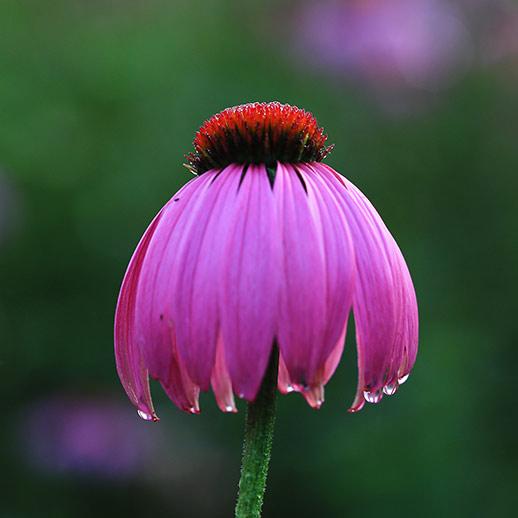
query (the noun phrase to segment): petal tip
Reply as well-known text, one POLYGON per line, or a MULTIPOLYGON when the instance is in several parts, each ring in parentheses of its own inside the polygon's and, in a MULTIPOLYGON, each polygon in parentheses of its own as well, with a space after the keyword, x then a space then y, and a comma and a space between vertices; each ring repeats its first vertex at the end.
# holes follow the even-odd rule
POLYGON ((223 408, 221 410, 225 413, 238 413, 238 411, 235 405, 231 404, 233 405, 227 405, 223 408))
POLYGON ((150 413, 146 411, 141 409, 137 409, 137 413, 139 417, 146 421, 159 422, 160 420, 154 411, 150 413))
POLYGON ((324 389, 322 385, 317 386, 313 387, 301 391, 304 398, 311 408, 315 410, 319 410, 324 402, 324 389))
POLYGON ((198 415, 202 412, 201 411, 198 405, 194 406, 192 406, 185 409, 187 413, 189 413, 193 415, 198 415))
POLYGON ((365 404, 365 399, 362 398, 361 400, 357 402, 355 401, 351 407, 349 407, 347 411, 350 413, 356 413, 360 411, 361 411, 365 404))

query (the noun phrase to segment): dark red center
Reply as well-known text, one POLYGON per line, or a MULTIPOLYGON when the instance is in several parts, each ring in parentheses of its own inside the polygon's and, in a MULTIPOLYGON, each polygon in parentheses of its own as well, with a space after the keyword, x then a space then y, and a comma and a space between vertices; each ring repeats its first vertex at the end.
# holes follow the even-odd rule
POLYGON ((327 137, 312 114, 296 107, 276 102, 268 103, 250 103, 226 109, 207 120, 198 131, 193 142, 195 151, 187 155, 187 167, 195 173, 200 174, 210 169, 222 168, 232 163, 261 163, 272 167, 277 161, 285 163, 297 163, 323 160, 333 147, 325 145, 327 137))

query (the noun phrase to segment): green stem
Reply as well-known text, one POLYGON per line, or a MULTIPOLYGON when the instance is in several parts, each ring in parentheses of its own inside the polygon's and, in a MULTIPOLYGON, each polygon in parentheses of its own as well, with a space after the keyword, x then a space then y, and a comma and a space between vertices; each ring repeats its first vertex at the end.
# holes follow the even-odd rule
POLYGON ((278 364, 278 351, 274 347, 268 367, 259 392, 255 400, 248 404, 244 437, 241 476, 239 483, 239 491, 235 513, 236 518, 260 518, 270 458, 275 420, 276 392, 278 364))

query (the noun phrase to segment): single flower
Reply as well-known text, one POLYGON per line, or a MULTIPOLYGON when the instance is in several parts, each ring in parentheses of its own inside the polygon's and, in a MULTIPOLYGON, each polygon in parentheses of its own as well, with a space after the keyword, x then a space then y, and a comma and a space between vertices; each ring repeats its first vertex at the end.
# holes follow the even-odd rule
POLYGON ((136 249, 122 283, 115 318, 115 353, 118 372, 125 390, 143 418, 157 420, 149 390, 148 375, 159 381, 172 401, 184 411, 199 413, 198 394, 212 387, 218 405, 224 412, 236 412, 235 395, 253 403, 261 386, 273 349, 279 353, 278 386, 280 393, 300 392, 311 406, 318 409, 324 400, 324 387, 333 374, 341 358, 350 310, 354 313, 358 354, 358 388, 349 411, 359 411, 366 402, 378 403, 384 394, 393 394, 410 373, 416 357, 418 334, 418 312, 413 284, 401 252, 376 210, 358 188, 322 161, 331 148, 326 145, 326 137, 311 114, 295 107, 274 102, 248 104, 224 110, 204 123, 194 139, 194 152, 187 156, 188 167, 196 176, 174 195, 149 225, 136 249))

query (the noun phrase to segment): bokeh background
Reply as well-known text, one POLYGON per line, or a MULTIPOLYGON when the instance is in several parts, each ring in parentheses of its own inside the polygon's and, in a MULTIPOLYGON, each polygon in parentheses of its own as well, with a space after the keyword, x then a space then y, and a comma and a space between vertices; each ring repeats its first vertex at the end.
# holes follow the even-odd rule
POLYGON ((280 100, 312 110, 337 147, 327 161, 358 185, 376 205, 404 251, 416 285, 421 315, 420 354, 411 378, 397 395, 352 416, 345 411, 354 394, 356 375, 354 341, 349 338, 343 362, 327 388, 325 406, 315 413, 296 395, 280 398, 265 517, 433 517, 514 516, 518 505, 518 471, 516 385, 518 320, 517 283, 518 246, 518 6, 502 0, 321 0, 317 1, 117 0, 1 0, 0 5, 0 371, 2 422, 0 428, 0 518, 120 516, 231 517, 238 477, 244 413, 221 415, 210 394, 203 396, 201 416, 182 415, 154 386, 160 425, 139 420, 116 377, 112 348, 112 321, 117 293, 127 262, 144 228, 161 206, 191 175, 181 164, 197 128, 207 117, 228 106, 258 100, 280 100))

